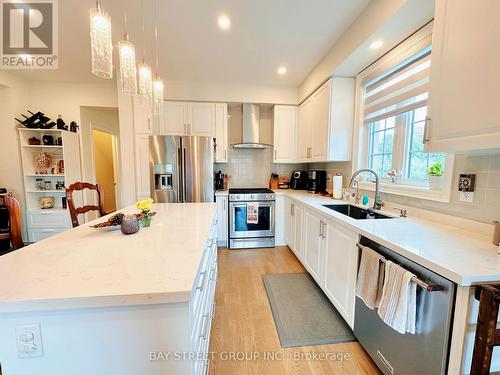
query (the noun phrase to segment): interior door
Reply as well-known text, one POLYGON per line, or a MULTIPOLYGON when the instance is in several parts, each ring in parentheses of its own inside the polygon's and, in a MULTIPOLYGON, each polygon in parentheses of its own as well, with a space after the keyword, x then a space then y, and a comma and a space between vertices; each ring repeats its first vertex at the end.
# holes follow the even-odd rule
POLYGON ((331 80, 326 83, 313 95, 312 102, 312 111, 313 115, 312 130, 312 140, 311 138, 312 147, 311 158, 315 161, 323 161, 327 160, 328 145, 329 137, 330 112, 331 90, 331 80))
POLYGON ((208 136, 213 137, 215 128, 215 104, 211 103, 189 103, 189 135, 208 136))
POLYGON ((326 222, 326 234, 323 266, 324 276, 324 291, 339 312, 350 326, 353 328, 354 322, 355 296, 356 282, 358 259, 358 249, 356 245, 359 239, 359 235, 331 222, 326 222))
POLYGON ((214 202, 213 166, 214 160, 214 149, 213 138, 209 137, 185 136, 182 139, 182 173, 183 177, 182 182, 182 186, 184 202, 214 202))
POLYGON ((164 110, 164 118, 160 125, 160 133, 163 135, 185 135, 187 131, 187 103, 183 102, 165 102, 163 112, 164 110))
POLYGON ((305 210, 305 239, 304 243, 305 263, 306 268, 317 282, 320 283, 320 260, 322 240, 322 223, 321 218, 313 214, 307 210, 305 210))

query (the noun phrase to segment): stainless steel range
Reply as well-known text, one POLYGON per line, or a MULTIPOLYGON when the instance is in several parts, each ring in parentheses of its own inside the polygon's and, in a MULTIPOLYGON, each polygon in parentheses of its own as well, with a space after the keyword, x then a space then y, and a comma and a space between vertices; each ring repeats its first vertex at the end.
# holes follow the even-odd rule
POLYGON ((274 247, 275 243, 275 194, 272 190, 264 188, 234 188, 229 190, 229 248, 232 249, 274 247))

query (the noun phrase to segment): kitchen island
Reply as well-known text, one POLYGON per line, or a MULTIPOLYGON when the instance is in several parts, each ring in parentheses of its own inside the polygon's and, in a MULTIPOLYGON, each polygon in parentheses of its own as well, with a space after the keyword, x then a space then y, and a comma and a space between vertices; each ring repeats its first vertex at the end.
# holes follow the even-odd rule
MULTIPOLYGON (((181 374, 202 373, 209 367, 206 358, 214 306, 214 295, 217 272, 216 259, 216 234, 215 203, 189 203, 184 204, 155 204, 152 210, 158 212, 149 228, 142 228, 137 234, 126 236, 118 230, 93 229, 89 226, 107 219, 101 218, 31 245, 0 258, 0 272, 3 281, 0 285, 0 364, 4 375, 31 374, 71 375, 104 374, 181 374), (183 358, 183 353, 195 353, 196 357, 183 358)), ((133 206, 121 211, 125 213, 137 212, 133 206)))

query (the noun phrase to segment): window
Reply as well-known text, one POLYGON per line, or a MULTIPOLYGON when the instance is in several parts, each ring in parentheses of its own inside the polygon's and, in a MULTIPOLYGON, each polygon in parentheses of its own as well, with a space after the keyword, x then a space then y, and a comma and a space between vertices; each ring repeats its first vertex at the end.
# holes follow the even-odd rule
POLYGON ((398 65, 373 77, 363 85, 364 124, 367 128, 368 144, 367 164, 369 168, 374 169, 384 181, 404 185, 427 186, 427 170, 430 165, 436 162, 445 163, 445 154, 433 154, 425 153, 423 149, 423 139, 426 120, 429 74, 431 59, 431 47, 428 45, 398 65), (387 173, 394 170, 398 171, 396 176, 391 176, 387 173))

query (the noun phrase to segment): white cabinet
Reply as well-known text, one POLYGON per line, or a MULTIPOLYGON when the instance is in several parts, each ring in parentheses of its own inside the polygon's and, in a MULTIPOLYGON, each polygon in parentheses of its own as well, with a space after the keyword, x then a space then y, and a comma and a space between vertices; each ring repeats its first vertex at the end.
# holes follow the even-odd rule
POLYGON ((227 246, 228 232, 228 195, 216 195, 217 215, 217 244, 220 246, 227 246))
POLYGON ((324 225, 323 231, 325 240, 324 247, 322 278, 321 284, 325 293, 339 312, 352 329, 354 325, 355 295, 358 260, 358 250, 356 246, 359 238, 358 234, 350 231, 340 225, 328 220, 324 225))
POLYGON ((135 160, 136 164, 136 195, 137 199, 142 199, 149 198, 151 193, 150 190, 150 184, 149 141, 149 135, 140 135, 140 134, 135 137, 136 156, 135 160))
POLYGON ((160 131, 161 135, 186 135, 209 136, 213 137, 215 132, 215 104, 211 103, 170 102, 165 102, 164 107, 164 118, 160 126, 160 131))
POLYGON ((297 106, 274 105, 274 116, 273 120, 274 130, 274 135, 273 140, 274 148, 273 163, 292 163, 296 162, 296 136, 297 114, 297 106))
POLYGON ((320 267, 324 241, 324 222, 321 217, 314 214, 310 210, 305 210, 304 219, 305 234, 304 235, 304 266, 318 283, 319 285, 321 282, 321 271, 320 267))
POLYGON ((285 242, 294 253, 300 261, 303 261, 303 250, 304 246, 303 243, 305 228, 303 227, 304 219, 304 210, 302 206, 298 205, 294 200, 286 196, 284 204, 284 238, 285 242))
POLYGON ((228 138, 228 124, 227 111, 228 107, 226 103, 215 103, 215 136, 216 140, 215 159, 215 163, 228 163, 228 149, 229 145, 228 138))
POLYGON ((299 106, 298 143, 298 158, 300 162, 346 161, 351 160, 354 102, 354 78, 334 77, 327 81, 306 100, 299 106))
POLYGON ((215 132, 215 104, 211 103, 188 103, 188 112, 189 118, 188 125, 188 135, 205 136, 209 136, 213 137, 215 132))
POLYGON ((183 135, 187 133, 188 114, 187 111, 187 103, 183 102, 165 102, 163 108, 164 114, 164 118, 161 124, 160 131, 160 135, 183 135))
POLYGON ((500 27, 497 26, 500 13, 500 2, 496 0, 483 0, 479 3, 473 0, 441 0, 436 2, 434 25, 428 120, 425 137, 425 150, 431 152, 444 151, 455 151, 494 148, 500 147, 500 111, 498 91, 500 86, 500 77, 498 73, 500 65, 500 27))
POLYGON ((133 97, 134 128, 135 134, 152 134, 153 130, 153 124, 152 105, 142 104, 140 96, 137 95, 133 97))

